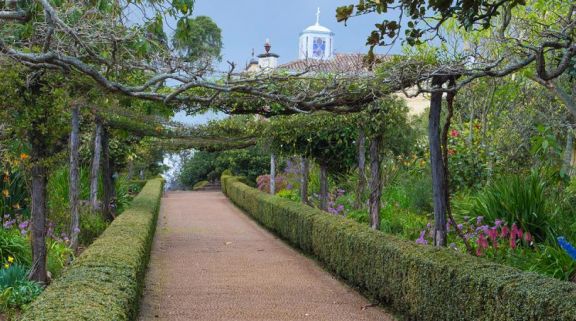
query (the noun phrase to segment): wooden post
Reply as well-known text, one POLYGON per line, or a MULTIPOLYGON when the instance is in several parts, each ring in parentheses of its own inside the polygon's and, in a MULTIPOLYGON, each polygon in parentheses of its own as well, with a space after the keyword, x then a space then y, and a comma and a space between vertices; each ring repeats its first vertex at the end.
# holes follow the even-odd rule
POLYGON ((70 135, 70 152, 69 197, 71 217, 70 232, 70 246, 73 251, 76 252, 78 247, 78 238, 80 230, 79 196, 80 183, 79 172, 79 156, 80 134, 80 107, 79 103, 73 103, 71 113, 72 117, 71 122, 72 127, 70 135))
POLYGON ((328 200, 328 181, 327 164, 323 162, 323 163, 320 164, 320 209, 327 211, 328 207, 327 208, 328 200))
POLYGON ((302 157, 301 161, 301 165, 300 190, 301 202, 304 204, 309 204, 308 195, 308 191, 309 169, 309 160, 304 157, 302 157))
MULTIPOLYGON (((430 155, 432 174, 434 209, 434 246, 446 246, 447 240, 447 232, 446 228, 447 218, 446 188, 444 163, 442 155, 440 125, 441 121, 442 99, 443 96, 442 92, 433 92, 431 96, 430 107, 428 135, 429 135, 430 155)), ((432 88, 437 89, 442 87, 444 80, 440 77, 434 77, 432 80, 432 88)))
POLYGON ((354 209, 360 209, 362 206, 363 197, 366 186, 365 164, 366 162, 366 139, 365 134, 363 129, 359 129, 359 133, 357 142, 358 162, 358 183, 356 193, 356 198, 354 204, 354 209))
POLYGON ((270 187, 269 185, 270 190, 270 194, 275 195, 276 189, 275 178, 276 180, 276 158, 274 153, 271 154, 270 171, 270 187))
POLYGON ((98 183, 99 175, 101 164, 102 140, 102 125, 98 118, 96 120, 96 125, 94 130, 93 149, 93 153, 91 162, 90 185, 90 192, 89 199, 90 205, 92 210, 95 211, 99 210, 98 201, 98 183))
POLYGON ((382 137, 379 135, 373 137, 370 144, 370 168, 371 172, 370 183, 370 192, 369 205, 371 228, 378 231, 380 227, 380 208, 382 184, 382 180, 380 168, 381 163, 380 156, 380 148, 382 141, 382 137))

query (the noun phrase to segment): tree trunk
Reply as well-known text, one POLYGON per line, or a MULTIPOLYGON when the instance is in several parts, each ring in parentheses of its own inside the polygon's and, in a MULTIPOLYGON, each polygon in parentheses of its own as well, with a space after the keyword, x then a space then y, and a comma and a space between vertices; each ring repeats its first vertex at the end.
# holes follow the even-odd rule
POLYGON ((270 194, 275 195, 276 191, 276 159, 275 154, 272 153, 271 155, 270 162, 270 184, 269 188, 270 190, 270 194))
POLYGON ((570 177, 572 174, 572 157, 574 149, 574 134, 573 130, 571 126, 570 125, 567 131, 566 144, 564 153, 563 162, 561 173, 562 173, 570 177))
POLYGON ((328 181, 327 164, 321 162, 320 167, 320 209, 326 211, 327 211, 328 197, 328 181))
POLYGON ((48 152, 48 146, 44 134, 34 128, 41 128, 39 125, 48 120, 44 118, 36 124, 32 124, 32 129, 30 133, 31 157, 31 177, 32 181, 31 210, 31 234, 32 256, 32 265, 29 276, 31 280, 39 282, 46 285, 48 281, 47 272, 47 249, 46 245, 47 217, 47 170, 45 162, 48 152))
POLYGON ((304 204, 309 204, 308 195, 308 191, 309 169, 309 160, 304 157, 302 157, 301 162, 301 169, 300 190, 301 202, 304 204))
POLYGON ((382 141, 382 137, 378 135, 372 138, 370 146, 370 167, 371 171, 370 184, 369 212, 370 216, 371 228, 378 231, 380 227, 380 208, 382 184, 382 180, 380 168, 381 163, 380 156, 380 148, 382 141))
MULTIPOLYGON (((434 246, 446 246, 447 240, 446 219, 447 211, 446 196, 447 191, 445 183, 445 171, 441 146, 441 139, 440 126, 441 120, 442 98, 443 96, 441 92, 434 92, 431 96, 429 116, 429 136, 430 154, 432 174, 433 195, 434 203, 434 246)), ((440 88, 444 81, 438 77, 434 77, 432 81, 433 88, 440 88)))
POLYGON ((363 129, 360 129, 357 143, 358 161, 358 172, 359 176, 358 180, 358 184, 356 192, 356 199, 354 205, 354 209, 361 209, 363 202, 363 196, 365 191, 366 185, 365 165, 366 159, 365 133, 364 133, 363 129))
POLYGON ((73 251, 76 252, 78 247, 78 237, 80 230, 79 195, 80 182, 79 175, 79 166, 80 124, 80 107, 78 103, 74 103, 72 107, 72 128, 70 136, 70 157, 69 198, 71 215, 70 234, 70 246, 73 251))
POLYGON ((101 163, 102 141, 102 124, 97 119, 96 126, 94 131, 93 154, 91 163, 90 184, 90 200, 89 198, 90 205, 93 211, 99 210, 98 201, 98 182, 99 174, 101 163))
POLYGON ((114 197, 114 188, 113 173, 109 142, 110 138, 109 132, 107 128, 103 127, 102 132, 102 165, 103 187, 102 214, 106 220, 111 221, 115 218, 115 214, 113 209, 112 204, 114 197))

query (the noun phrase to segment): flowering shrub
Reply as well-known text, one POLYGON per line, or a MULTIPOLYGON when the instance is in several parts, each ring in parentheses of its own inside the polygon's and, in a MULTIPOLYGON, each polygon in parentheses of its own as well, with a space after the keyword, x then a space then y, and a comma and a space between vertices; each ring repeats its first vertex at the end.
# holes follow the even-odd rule
MULTIPOLYGON (((482 256, 488 255, 493 256, 506 253, 508 249, 515 250, 518 248, 527 248, 534 245, 533 238, 530 232, 525 232, 514 222, 511 226, 502 220, 496 220, 493 226, 484 224, 484 218, 479 215, 476 219, 464 218, 464 223, 455 226, 452 224, 447 224, 447 229, 450 234, 449 238, 456 241, 450 244, 451 248, 458 249, 456 242, 458 242, 457 229, 460 230, 464 237, 474 249, 476 256, 482 256)), ((426 229, 422 230, 419 237, 416 241, 417 244, 429 244, 429 239, 431 240, 433 236, 433 229, 431 224, 428 224, 426 229)))
MULTIPOLYGON (((257 177, 257 188, 261 191, 269 193, 270 191, 270 175, 262 175, 257 177)), ((288 180, 282 175, 277 175, 275 178, 276 185, 275 186, 276 192, 280 192, 279 191, 287 188, 288 186, 288 180)))
POLYGON ((345 190, 339 188, 333 193, 329 193, 328 204, 327 202, 328 208, 328 212, 334 215, 345 215, 344 212, 345 208, 343 204, 339 204, 339 199, 343 197, 345 194, 345 190))

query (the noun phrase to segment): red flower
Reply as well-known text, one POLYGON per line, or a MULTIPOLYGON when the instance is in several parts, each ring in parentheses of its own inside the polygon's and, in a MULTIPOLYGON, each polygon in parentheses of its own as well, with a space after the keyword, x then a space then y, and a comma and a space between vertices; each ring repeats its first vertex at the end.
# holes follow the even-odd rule
POLYGON ((502 227, 501 233, 501 237, 506 238, 508 236, 509 230, 507 225, 506 225, 502 227))
POLYGON ((458 131, 454 129, 452 131, 451 129, 450 135, 453 137, 458 137, 460 135, 459 131, 458 131))
POLYGON ((448 149, 448 155, 452 156, 456 154, 457 153, 456 150, 452 149, 448 149))

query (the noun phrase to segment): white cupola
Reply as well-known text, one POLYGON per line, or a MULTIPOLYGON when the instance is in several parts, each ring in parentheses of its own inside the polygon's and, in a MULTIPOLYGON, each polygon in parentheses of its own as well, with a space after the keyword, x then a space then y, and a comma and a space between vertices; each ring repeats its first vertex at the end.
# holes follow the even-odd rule
POLYGON ((332 59, 334 54, 334 33, 329 29, 320 25, 319 21, 320 17, 320 9, 317 10, 317 19, 316 24, 309 27, 301 32, 299 42, 299 59, 302 60, 308 59, 325 60, 332 59))

